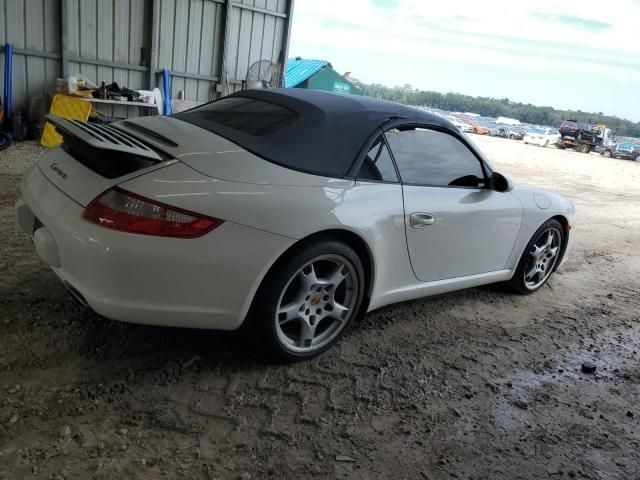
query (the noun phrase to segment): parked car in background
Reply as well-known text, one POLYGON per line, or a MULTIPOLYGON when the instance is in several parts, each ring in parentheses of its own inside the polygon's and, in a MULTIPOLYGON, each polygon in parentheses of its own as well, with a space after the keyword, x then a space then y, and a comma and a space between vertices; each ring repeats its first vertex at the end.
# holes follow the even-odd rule
POLYGON ((550 128, 533 128, 528 132, 524 135, 523 140, 525 144, 532 144, 541 146, 546 147, 551 144, 555 144, 560 138, 560 134, 558 130, 550 128))
POLYGON ((461 132, 466 133, 474 133, 474 128, 470 125, 454 117, 450 117, 449 119, 461 132))
POLYGON ((524 130, 514 126, 501 126, 499 130, 498 136, 505 138, 520 140, 524 138, 524 130))
POLYGON ((625 142, 617 145, 615 149, 611 153, 611 157, 621 159, 634 160, 640 162, 640 144, 631 142, 625 142))
POLYGON ((488 133, 488 129, 483 125, 479 123, 475 123, 472 127, 473 127, 473 133, 481 135, 485 135, 488 133))
POLYGON ((581 140, 594 141, 596 134, 593 130, 593 126, 590 124, 585 122, 581 122, 571 119, 569 120, 564 120, 559 128, 559 132, 562 137, 566 136, 576 138, 574 139, 581 140))
POLYGON ((493 123, 487 123, 486 126, 488 135, 493 136, 499 136, 500 132, 500 128, 497 124, 493 123))

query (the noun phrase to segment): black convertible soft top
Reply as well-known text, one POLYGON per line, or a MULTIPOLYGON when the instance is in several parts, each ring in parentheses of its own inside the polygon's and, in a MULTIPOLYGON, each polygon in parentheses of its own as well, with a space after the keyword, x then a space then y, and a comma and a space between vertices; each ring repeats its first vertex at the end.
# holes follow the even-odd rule
POLYGON ((435 126, 458 133, 457 128, 444 119, 420 109, 366 97, 292 88, 288 89, 245 90, 173 116, 178 119, 191 123, 221 136, 265 159, 282 166, 309 173, 338 178, 345 178, 367 141, 385 123, 394 119, 404 119, 408 122, 435 126))

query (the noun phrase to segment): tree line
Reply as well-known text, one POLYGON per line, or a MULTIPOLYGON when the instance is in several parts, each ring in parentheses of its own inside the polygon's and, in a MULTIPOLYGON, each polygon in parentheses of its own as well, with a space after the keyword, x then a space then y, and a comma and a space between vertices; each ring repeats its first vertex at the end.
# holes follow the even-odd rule
POLYGON ((448 93, 444 94, 432 91, 420 90, 409 85, 390 87, 379 84, 366 84, 352 79, 357 86, 361 88, 365 95, 375 98, 388 100, 415 106, 422 106, 455 112, 471 112, 490 117, 504 116, 517 119, 524 123, 558 127, 564 119, 574 119, 594 124, 605 124, 620 136, 640 137, 640 122, 634 122, 616 117, 605 115, 601 112, 595 113, 557 110, 548 106, 538 106, 511 101, 507 98, 499 99, 484 97, 476 97, 455 93, 448 93))

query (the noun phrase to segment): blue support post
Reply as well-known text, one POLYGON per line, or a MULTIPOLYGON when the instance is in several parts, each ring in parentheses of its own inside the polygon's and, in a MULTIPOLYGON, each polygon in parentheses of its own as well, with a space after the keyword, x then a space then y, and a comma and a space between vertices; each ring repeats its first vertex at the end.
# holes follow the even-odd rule
POLYGON ((171 95, 170 74, 168 69, 162 69, 163 85, 164 107, 164 115, 172 115, 171 100, 171 95))
POLYGON ((11 133, 12 127, 11 121, 12 105, 12 62, 13 48, 11 43, 6 43, 4 50, 5 55, 4 70, 4 130, 11 133))

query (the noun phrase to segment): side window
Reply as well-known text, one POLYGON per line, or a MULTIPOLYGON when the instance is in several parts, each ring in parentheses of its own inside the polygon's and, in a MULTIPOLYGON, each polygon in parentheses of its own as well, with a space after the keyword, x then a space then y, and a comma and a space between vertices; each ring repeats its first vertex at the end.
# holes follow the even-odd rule
POLYGON ((466 146, 452 135, 433 130, 416 128, 409 130, 391 130, 385 134, 399 170, 400 176, 404 183, 433 186, 478 187, 478 182, 484 182, 484 174, 479 160, 466 146))
POLYGON ((398 177, 387 147, 381 135, 375 142, 367 154, 360 169, 358 179, 363 180, 367 180, 393 182, 398 182, 398 177))

